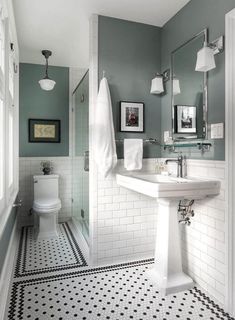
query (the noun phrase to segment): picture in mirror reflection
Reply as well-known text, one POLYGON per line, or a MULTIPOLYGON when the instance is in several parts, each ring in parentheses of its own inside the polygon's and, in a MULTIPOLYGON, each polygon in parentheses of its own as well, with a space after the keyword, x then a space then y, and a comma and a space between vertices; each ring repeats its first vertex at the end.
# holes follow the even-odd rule
POLYGON ((176 105, 175 108, 177 110, 175 110, 177 133, 196 133, 196 107, 194 106, 182 106, 176 105))

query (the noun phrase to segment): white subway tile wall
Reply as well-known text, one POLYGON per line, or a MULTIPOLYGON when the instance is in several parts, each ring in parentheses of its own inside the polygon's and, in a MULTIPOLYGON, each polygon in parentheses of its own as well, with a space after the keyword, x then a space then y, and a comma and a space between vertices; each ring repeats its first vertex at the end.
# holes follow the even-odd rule
MULTIPOLYGON (((93 264, 101 264, 125 261, 136 259, 140 259, 154 256, 157 216, 157 205, 156 200, 150 198, 120 187, 116 184, 115 175, 113 175, 104 180, 98 175, 97 198, 97 208, 93 226, 93 264)), ((217 299, 220 303, 224 304, 225 300, 225 278, 227 267, 226 259, 225 214, 225 162, 215 161, 187 160, 187 166, 188 176, 200 177, 210 179, 216 179, 221 181, 221 191, 220 195, 202 200, 196 200, 194 206, 195 216, 190 227, 186 226, 180 226, 182 238, 182 253, 184 270, 200 285, 217 299)), ((154 172, 157 159, 144 160, 143 171, 149 171, 154 172)), ((176 164, 169 164, 169 171, 176 175, 176 164)), ((118 164, 117 172, 123 172, 123 161, 119 159, 118 164)))
POLYGON ((33 175, 42 174, 40 167, 40 163, 44 160, 48 160, 52 162, 53 169, 53 173, 59 174, 60 177, 59 182, 59 195, 62 202, 62 208, 59 213, 59 220, 64 221, 71 218, 72 206, 72 173, 71 158, 67 157, 48 157, 38 158, 21 157, 19 161, 19 198, 22 199, 22 207, 19 213, 19 221, 18 219, 20 225, 29 225, 33 223, 33 216, 28 214, 32 207, 33 201, 33 175))
MULTIPOLYGON (((96 212, 93 215, 93 226, 91 226, 93 232, 92 247, 92 263, 95 265, 125 261, 142 258, 153 257, 155 242, 157 215, 157 205, 156 200, 118 186, 116 182, 115 173, 104 179, 98 174, 96 197, 93 198, 93 208, 96 212)), ((153 172, 155 169, 156 159, 143 159, 143 171, 149 171, 153 172)), ((123 172, 123 160, 119 160, 115 172, 123 172)))
MULTIPOLYGON (((120 187, 116 183, 115 173, 106 179, 102 179, 99 174, 95 185, 93 185, 93 199, 90 216, 90 228, 92 236, 90 242, 90 252, 92 264, 97 265, 145 258, 154 256, 157 218, 157 205, 156 200, 120 187)), ((226 254, 227 243, 225 230, 226 226, 225 205, 225 162, 193 160, 187 160, 188 176, 200 177, 210 179, 217 179, 221 181, 221 192, 218 196, 195 201, 194 207, 195 215, 192 219, 191 227, 181 225, 182 245, 182 253, 184 270, 201 286, 217 299, 223 305, 225 301, 225 286, 227 269, 226 254)), ((20 158, 20 197, 23 201, 23 206, 20 212, 20 224, 25 225, 32 223, 32 217, 27 214, 32 206, 33 196, 33 189, 32 176, 40 173, 40 161, 45 160, 52 160, 54 172, 60 174, 60 195, 62 202, 62 209, 59 216, 63 219, 70 218, 72 214, 71 200, 72 196, 72 163, 70 157, 52 158, 20 158)), ((143 164, 143 171, 154 172, 157 159, 144 159, 143 164)), ((123 172, 123 160, 119 160, 116 172, 123 172)), ((177 167, 173 164, 169 164, 169 170, 174 173, 177 167)), ((81 161, 77 162, 77 170, 81 165, 81 161)), ((73 189, 79 187, 79 183, 73 185, 73 189)), ((93 180, 97 173, 93 172, 93 180)))

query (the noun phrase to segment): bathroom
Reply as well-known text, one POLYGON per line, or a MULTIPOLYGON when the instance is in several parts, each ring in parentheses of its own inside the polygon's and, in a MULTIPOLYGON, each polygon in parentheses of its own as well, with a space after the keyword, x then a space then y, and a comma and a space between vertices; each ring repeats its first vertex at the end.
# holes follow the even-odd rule
POLYGON ((235 75, 235 0, 174 0, 149 2, 144 9, 140 1, 113 2, 75 1, 61 2, 59 7, 54 1, 33 3, 25 0, 0 0, 1 15, 0 22, 0 266, 0 319, 137 319, 233 319, 235 315, 235 249, 233 209, 235 205, 234 146, 235 133, 233 127, 235 116, 233 111, 235 75), (210 55, 210 59, 202 55, 206 52, 210 55))

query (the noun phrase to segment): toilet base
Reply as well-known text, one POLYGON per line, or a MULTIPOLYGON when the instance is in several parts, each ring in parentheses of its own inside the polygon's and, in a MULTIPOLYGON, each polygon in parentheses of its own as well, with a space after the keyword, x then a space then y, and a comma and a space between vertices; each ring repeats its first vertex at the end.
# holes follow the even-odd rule
POLYGON ((39 217, 39 228, 37 238, 38 240, 43 239, 47 239, 58 238, 59 236, 57 229, 57 212, 54 212, 45 214, 39 213, 37 213, 39 217))

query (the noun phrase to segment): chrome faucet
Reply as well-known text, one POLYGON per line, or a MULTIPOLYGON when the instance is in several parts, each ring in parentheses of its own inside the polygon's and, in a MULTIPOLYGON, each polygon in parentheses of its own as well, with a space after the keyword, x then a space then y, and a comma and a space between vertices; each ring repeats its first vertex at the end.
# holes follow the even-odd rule
POLYGON ((184 159, 182 155, 179 155, 177 159, 167 159, 165 162, 165 164, 168 164, 168 162, 176 162, 177 164, 177 177, 181 177, 182 179, 183 175, 183 171, 184 159))

